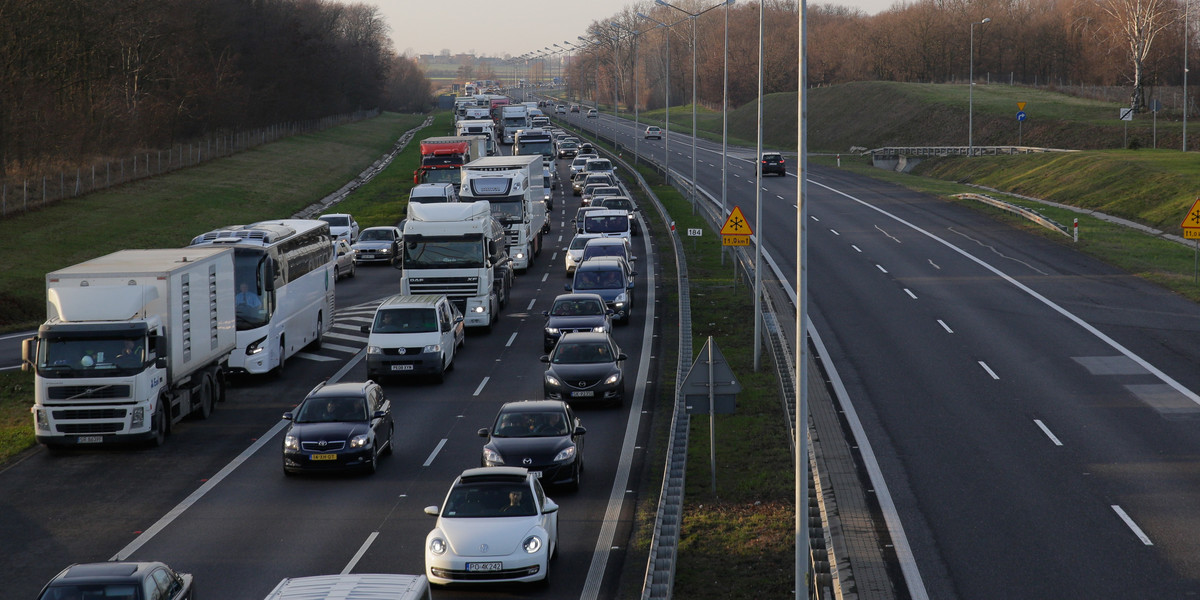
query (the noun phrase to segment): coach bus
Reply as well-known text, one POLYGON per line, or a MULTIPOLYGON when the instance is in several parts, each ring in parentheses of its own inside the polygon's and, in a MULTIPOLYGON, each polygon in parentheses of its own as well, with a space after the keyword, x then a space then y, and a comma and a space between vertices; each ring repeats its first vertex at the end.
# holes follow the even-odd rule
POLYGON ((335 307, 334 268, 336 258, 329 224, 319 220, 288 219, 225 227, 194 237, 190 246, 226 246, 234 248, 235 271, 237 347, 229 361, 230 369, 253 374, 270 372, 282 373, 287 359, 306 346, 320 347, 322 335, 331 327, 335 307))

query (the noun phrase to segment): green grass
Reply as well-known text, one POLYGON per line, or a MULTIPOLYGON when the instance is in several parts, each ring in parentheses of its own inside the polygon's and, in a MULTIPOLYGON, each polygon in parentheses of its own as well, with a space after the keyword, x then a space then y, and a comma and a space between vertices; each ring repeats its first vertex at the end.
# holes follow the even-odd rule
POLYGON ((5 463, 17 454, 35 443, 32 417, 30 411, 33 401, 33 374, 17 371, 0 372, 0 464, 5 463))

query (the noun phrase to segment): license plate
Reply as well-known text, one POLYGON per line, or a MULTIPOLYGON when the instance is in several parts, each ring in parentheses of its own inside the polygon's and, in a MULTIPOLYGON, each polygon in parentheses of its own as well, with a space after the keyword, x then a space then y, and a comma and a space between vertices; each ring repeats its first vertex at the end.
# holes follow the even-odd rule
POLYGON ((322 461, 337 460, 337 454, 313 454, 310 458, 314 461, 322 461))
POLYGON ((81 444, 85 444, 102 443, 103 439, 103 436, 79 436, 76 441, 81 444))
POLYGON ((391 368, 392 371, 409 371, 413 370, 414 366, 410 364, 399 364, 395 365, 392 365, 391 368))
POLYGON ((469 572, 493 572, 502 570, 502 562, 483 562, 481 563, 466 563, 468 573, 469 572))
POLYGON ((376 258, 374 254, 367 254, 365 253, 360 256, 365 259, 372 259, 376 258))
POLYGON ((594 391, 577 391, 571 393, 571 397, 594 397, 594 391))

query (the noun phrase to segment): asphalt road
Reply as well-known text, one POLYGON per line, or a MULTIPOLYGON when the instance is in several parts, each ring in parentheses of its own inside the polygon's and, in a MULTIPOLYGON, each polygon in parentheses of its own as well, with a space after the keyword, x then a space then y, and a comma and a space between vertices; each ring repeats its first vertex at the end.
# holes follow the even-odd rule
MULTIPOLYGON (((907 548, 918 575, 905 584, 917 598, 1171 598, 1195 596, 1200 584, 1200 527, 1192 513, 1200 498, 1200 395, 1200 371, 1200 307, 1058 244, 993 221, 972 210, 838 170, 813 166, 808 173, 805 228, 810 317, 823 337, 885 477, 876 493, 891 493, 903 532, 893 528, 897 546, 907 548)), ((728 206, 738 205, 789 282, 795 279, 797 217, 795 163, 788 178, 763 178, 763 220, 756 221, 753 151, 731 151, 728 206)), ((721 194, 719 143, 698 141, 698 185, 716 198, 721 194)), ((587 120, 569 117, 633 147, 633 125, 608 116, 587 120)), ((686 178, 691 174, 691 141, 673 130, 670 168, 686 178)), ((665 142, 637 139, 639 151, 663 160, 665 142)))
MULTIPOLYGON (((572 233, 562 230, 579 203, 569 194, 556 200, 552 230, 535 265, 517 279, 510 302, 491 334, 470 334, 444 385, 415 379, 384 382, 397 425, 395 455, 383 459, 375 476, 285 477, 281 471, 282 424, 279 418, 322 379, 360 380, 366 378, 359 325, 368 322, 378 301, 397 290, 399 272, 386 267, 359 267, 356 277, 338 282, 334 335, 326 337, 323 349, 291 359, 285 377, 241 378, 209 421, 184 420, 162 448, 85 449, 58 456, 37 449, 0 472, 0 538, 5 540, 7 560, 0 566, 3 598, 33 598, 42 584, 68 564, 121 558, 161 560, 195 576, 202 596, 234 600, 262 598, 282 577, 347 572, 423 573, 423 542, 434 521, 422 508, 440 504, 453 478, 464 469, 478 466, 483 442, 475 431, 490 424, 504 401, 542 397, 542 315, 565 282, 562 252, 572 233)), ((653 394, 652 332, 655 279, 648 239, 634 238, 639 258, 635 312, 630 326, 617 326, 614 335, 626 355, 627 400, 621 408, 583 408, 579 412, 586 429, 586 475, 580 492, 549 489, 547 494, 560 504, 560 547, 548 587, 510 586, 438 590, 436 598, 482 597, 613 598, 629 535, 635 493, 628 481, 639 474, 648 422, 655 407, 640 400, 653 394)))

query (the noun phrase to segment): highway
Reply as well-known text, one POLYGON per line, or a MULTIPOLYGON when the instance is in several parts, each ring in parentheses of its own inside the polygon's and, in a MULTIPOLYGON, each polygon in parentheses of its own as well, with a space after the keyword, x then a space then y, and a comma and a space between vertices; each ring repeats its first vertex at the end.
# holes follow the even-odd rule
MULTIPOLYGON (((334 328, 321 349, 290 359, 284 377, 240 378, 209 421, 184 420, 162 448, 85 449, 56 456, 39 449, 0 471, 0 538, 6 540, 6 560, 0 570, 4 597, 32 598, 46 581, 68 564, 116 559, 160 560, 196 577, 201 596, 233 600, 262 598, 283 577, 350 572, 423 573, 423 540, 435 521, 422 508, 440 504, 453 479, 465 469, 479 466, 483 442, 475 431, 490 424, 503 401, 542 398, 542 312, 566 284, 561 248, 570 240, 569 220, 580 202, 569 193, 556 199, 551 232, 534 266, 517 278, 509 304, 490 334, 470 334, 444 385, 422 380, 384 381, 397 426, 395 455, 383 458, 376 475, 285 477, 281 469, 282 415, 321 380, 363 380, 366 376, 360 325, 369 323, 378 302, 398 288, 399 272, 387 267, 359 267, 356 277, 338 282, 334 328)), ((656 407, 642 399, 654 397, 654 307, 659 299, 652 246, 646 237, 635 238, 638 267, 636 304, 631 324, 615 327, 614 336, 626 355, 627 402, 621 407, 583 407, 578 411, 586 429, 585 477, 579 493, 549 488, 548 495, 560 504, 560 546, 548 586, 491 586, 437 590, 436 598, 605 598, 614 596, 630 532, 649 420, 656 407)), ((4 341, 7 353, 18 340, 4 341)))
MULTIPOLYGON (((861 420, 885 479, 877 493, 890 493, 905 533, 896 546, 907 548, 919 576, 903 584, 915 598, 1171 598, 1192 596, 1200 586, 1200 527, 1192 512, 1200 499, 1200 430, 1200 370, 1200 308, 1195 304, 1046 239, 1014 229, 967 208, 834 169, 813 166, 808 173, 806 239, 811 318, 861 420)), ((763 223, 754 222, 754 152, 731 151, 728 206, 739 206, 789 282, 796 273, 796 166, 790 163, 788 178, 763 178, 763 223)), ((720 198, 720 144, 698 142, 699 187, 720 198)), ((671 133, 671 168, 685 178, 691 174, 691 140, 675 128, 671 133)), ((600 133, 633 147, 634 124, 601 115, 600 133)), ((665 142, 639 139, 638 150, 662 160, 665 142)), ((568 117, 590 129, 597 121, 568 117)))

